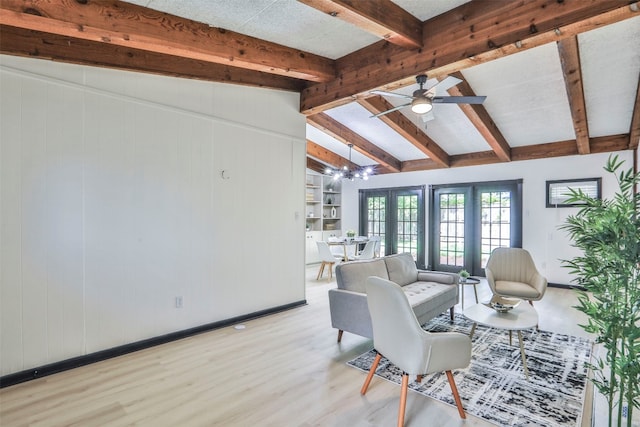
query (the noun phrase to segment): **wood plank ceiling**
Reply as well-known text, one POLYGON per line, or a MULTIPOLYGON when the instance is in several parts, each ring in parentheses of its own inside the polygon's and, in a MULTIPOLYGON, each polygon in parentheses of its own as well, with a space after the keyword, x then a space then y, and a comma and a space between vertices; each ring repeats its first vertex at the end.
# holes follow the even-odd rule
MULTIPOLYGON (((0 53, 172 76, 296 91, 301 93, 300 108, 310 127, 346 145, 351 144, 363 163, 376 164, 376 173, 393 173, 632 149, 637 149, 640 139, 640 79, 635 69, 632 90, 635 94, 627 132, 594 136, 590 132, 583 66, 581 62, 579 36, 584 33, 627 20, 640 27, 640 5, 638 1, 615 0, 580 0, 470 1, 423 22, 391 0, 297 0, 303 4, 376 36, 379 41, 334 59, 207 24, 122 1, 60 0, 3 0, 0 4, 0 53), (406 141, 409 152, 394 154, 341 121, 335 112, 349 105, 376 114, 394 107, 389 100, 369 93, 373 89, 393 91, 415 84, 415 75, 425 73, 433 80, 452 75, 464 81, 447 91, 452 96, 475 96, 476 92, 464 74, 476 67, 552 43, 557 46, 574 134, 572 139, 526 144, 509 141, 507 129, 501 129, 490 113, 489 105, 458 105, 460 111, 489 149, 453 154, 427 133, 421 124, 403 111, 395 111, 377 119, 406 141)), ((340 166, 350 163, 344 156, 332 151, 310 137, 307 144, 308 167, 319 172, 327 165, 340 166)), ((636 61, 640 44, 625 47, 636 61)))

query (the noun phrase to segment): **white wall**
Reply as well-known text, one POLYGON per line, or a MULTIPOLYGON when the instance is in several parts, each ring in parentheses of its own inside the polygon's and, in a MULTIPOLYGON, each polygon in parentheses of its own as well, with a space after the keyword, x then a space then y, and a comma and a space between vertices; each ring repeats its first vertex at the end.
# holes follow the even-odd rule
POLYGON ((299 112, 299 94, 287 92, 170 78, 0 55, 0 367, 3 375, 163 334, 304 300, 304 225, 305 119, 299 112), (175 296, 183 296, 184 308, 174 308, 175 296))
MULTIPOLYGON (((521 161, 482 166, 374 176, 367 181, 343 181, 343 230, 350 228, 356 229, 358 225, 358 188, 379 188, 424 185, 430 185, 505 180, 523 179, 523 247, 530 251, 540 271, 551 283, 569 284, 573 278, 567 269, 562 266, 561 260, 572 258, 580 253, 572 246, 565 232, 558 229, 565 221, 568 215, 577 213, 578 208, 545 208, 545 181, 550 180, 581 178, 602 177, 602 190, 604 198, 611 198, 617 190, 617 184, 614 177, 603 170, 609 154, 590 154, 592 155, 560 157, 542 160, 521 161)), ((633 151, 615 152, 625 161, 624 169, 633 168, 633 151)), ((428 225, 429 207, 426 211, 428 225)), ((429 256, 427 247, 427 261, 429 256)))

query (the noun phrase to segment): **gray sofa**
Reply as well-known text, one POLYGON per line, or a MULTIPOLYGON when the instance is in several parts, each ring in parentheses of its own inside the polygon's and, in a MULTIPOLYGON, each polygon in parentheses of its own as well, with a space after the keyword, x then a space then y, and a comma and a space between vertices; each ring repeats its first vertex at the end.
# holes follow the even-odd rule
POLYGON ((458 286, 459 276, 453 273, 418 270, 411 254, 405 253, 368 260, 341 264, 336 267, 337 288, 329 290, 329 301, 332 326, 338 330, 338 342, 340 342, 344 330, 364 337, 373 338, 372 326, 367 304, 366 293, 366 279, 371 276, 376 276, 395 282, 402 287, 420 323, 423 324, 448 309, 453 320, 453 306, 458 303, 458 286))

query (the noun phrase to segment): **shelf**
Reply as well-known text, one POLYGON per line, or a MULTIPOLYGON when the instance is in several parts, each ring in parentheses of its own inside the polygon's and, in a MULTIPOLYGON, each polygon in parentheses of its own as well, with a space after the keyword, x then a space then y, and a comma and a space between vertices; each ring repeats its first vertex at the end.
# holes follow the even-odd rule
POLYGON ((342 210, 341 204, 342 200, 342 186, 340 181, 336 181, 329 177, 313 172, 308 171, 305 186, 305 191, 306 197, 304 206, 306 215, 312 214, 313 216, 305 216, 307 235, 306 257, 307 263, 320 261, 315 240, 325 239, 330 235, 340 235, 342 222, 341 216, 342 210), (331 217, 331 213, 335 213, 335 217, 331 217), (321 236, 316 235, 321 232, 321 236))

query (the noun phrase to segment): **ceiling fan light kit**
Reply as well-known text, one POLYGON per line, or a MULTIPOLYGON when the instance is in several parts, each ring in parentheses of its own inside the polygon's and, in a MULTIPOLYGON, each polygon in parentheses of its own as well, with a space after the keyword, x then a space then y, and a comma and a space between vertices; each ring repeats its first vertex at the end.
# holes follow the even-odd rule
POLYGON ((425 97, 423 98, 417 98, 412 101, 411 105, 411 109, 414 113, 419 114, 425 114, 432 110, 433 107, 431 99, 425 97))

